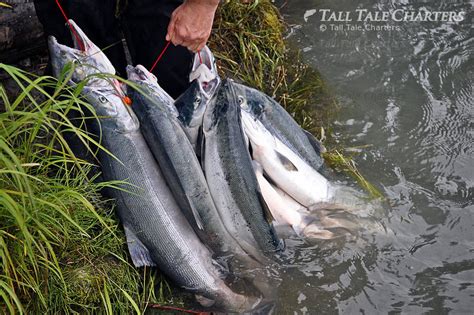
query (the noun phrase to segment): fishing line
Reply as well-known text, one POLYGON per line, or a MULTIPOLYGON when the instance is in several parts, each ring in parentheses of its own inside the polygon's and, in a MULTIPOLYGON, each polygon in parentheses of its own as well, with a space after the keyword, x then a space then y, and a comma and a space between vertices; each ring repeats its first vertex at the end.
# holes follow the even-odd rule
POLYGON ((188 310, 181 308, 169 306, 165 306, 158 304, 149 304, 148 307, 158 309, 172 311, 182 313, 192 314, 201 315, 209 315, 212 313, 206 312, 202 312, 198 311, 188 310))
POLYGON ((152 72, 160 60, 161 59, 168 48, 171 42, 169 41, 167 41, 167 43, 161 52, 158 56, 157 58, 152 66, 149 71, 152 72))
MULTIPOLYGON (((158 56, 154 63, 150 69, 149 72, 152 72, 158 63, 161 59, 168 48, 171 42, 169 41, 168 40, 165 46, 161 52, 158 56)), ((200 53, 200 51, 197 51, 200 63, 201 65, 202 63, 202 59, 200 53)))
POLYGON ((66 21, 66 22, 68 25, 72 34, 73 34, 76 39, 76 40, 80 47, 79 47, 82 52, 83 50, 84 52, 85 48, 84 44, 75 30, 69 21, 69 19, 66 14, 59 2, 59 0, 55 0, 56 3, 66 21))
MULTIPOLYGON (((54 0, 62 14, 66 21, 67 25, 68 25, 71 32, 75 38, 78 44, 81 51, 85 51, 85 46, 83 42, 70 22, 64 10, 59 2, 59 0, 54 0)), ((113 83, 115 82, 110 82, 113 88, 117 94, 116 95, 121 98, 122 102, 127 105, 130 106, 132 105, 132 100, 127 96, 125 94, 120 87, 118 87, 113 83)), ((119 42, 116 42, 106 47, 106 49, 111 47, 117 44, 119 42)))

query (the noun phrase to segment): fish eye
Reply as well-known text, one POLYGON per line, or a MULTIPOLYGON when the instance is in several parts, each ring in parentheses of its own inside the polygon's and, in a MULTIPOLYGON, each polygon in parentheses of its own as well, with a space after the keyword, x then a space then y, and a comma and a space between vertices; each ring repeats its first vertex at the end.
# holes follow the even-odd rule
POLYGON ((102 103, 106 103, 107 102, 107 98, 106 98, 103 96, 99 96, 99 101, 102 103))
POLYGON ((194 103, 198 105, 201 103, 201 97, 200 96, 196 96, 195 100, 194 98, 194 103))
POLYGON ((238 103, 241 108, 245 110, 249 109, 248 108, 247 102, 246 101, 243 96, 240 96, 239 94, 238 99, 238 103))

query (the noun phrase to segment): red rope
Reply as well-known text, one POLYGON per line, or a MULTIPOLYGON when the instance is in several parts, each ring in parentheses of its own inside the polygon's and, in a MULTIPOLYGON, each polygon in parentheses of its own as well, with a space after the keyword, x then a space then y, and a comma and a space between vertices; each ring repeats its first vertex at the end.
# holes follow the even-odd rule
MULTIPOLYGON (((83 42, 70 22, 65 12, 59 2, 59 0, 55 0, 55 1, 66 21, 74 37, 75 37, 81 51, 85 51, 85 46, 83 42)), ((122 91, 113 84, 112 85, 112 86, 117 94, 116 95, 120 97, 125 104, 131 106, 132 102, 132 101, 129 97, 124 95, 122 91)))
POLYGON ((152 66, 149 71, 152 72, 160 60, 161 59, 168 48, 171 42, 169 41, 167 41, 167 43, 161 52, 152 66))
POLYGON ((198 315, 209 315, 212 313, 207 312, 203 312, 188 310, 176 307, 168 306, 163 306, 159 304, 149 304, 148 307, 157 309, 173 311, 178 311, 184 313, 198 315))
POLYGON ((72 33, 75 37, 77 42, 78 42, 80 50, 83 51, 85 50, 85 47, 82 41, 77 33, 70 22, 65 12, 59 2, 59 0, 55 0, 55 1, 58 6, 68 25, 72 33))
POLYGON ((201 65, 202 63, 202 57, 201 59, 200 51, 198 51, 198 55, 200 63, 201 65))

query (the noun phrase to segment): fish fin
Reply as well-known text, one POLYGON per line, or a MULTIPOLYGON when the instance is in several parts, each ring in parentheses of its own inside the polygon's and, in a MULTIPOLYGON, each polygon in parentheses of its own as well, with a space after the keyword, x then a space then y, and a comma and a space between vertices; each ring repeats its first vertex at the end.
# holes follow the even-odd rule
POLYGON ((322 239, 327 240, 336 238, 337 235, 330 231, 323 229, 322 229, 315 225, 311 224, 307 225, 309 226, 306 226, 302 233, 305 238, 316 239, 322 239))
POLYGON ((326 148, 324 146, 319 140, 315 138, 313 134, 312 134, 306 130, 302 129, 309 141, 311 145, 318 155, 321 156, 321 152, 322 153, 326 152, 326 148))
POLYGON ((199 161, 200 160, 202 155, 203 137, 204 139, 202 124, 199 128, 198 133, 198 138, 197 136, 195 151, 199 161))
POLYGON ((229 269, 228 265, 225 261, 221 260, 218 261, 214 259, 212 259, 212 263, 216 268, 218 271, 221 278, 225 278, 229 273, 229 269))
POLYGON ((135 267, 152 266, 156 266, 152 259, 151 259, 149 250, 145 246, 138 238, 132 230, 125 225, 124 226, 125 234, 129 252, 133 263, 135 267))
POLYGON ((266 202, 265 201, 261 192, 258 188, 256 192, 261 204, 264 211, 265 218, 266 218, 269 223, 271 223, 275 220, 266 202))
POLYGON ((323 228, 320 223, 317 219, 309 215, 303 215, 301 223, 297 226, 293 226, 293 228, 297 234, 301 237, 313 239, 329 239, 334 238, 334 233, 323 228))
POLYGON ((211 299, 205 297, 201 295, 197 295, 196 293, 195 298, 196 300, 201 306, 206 307, 210 307, 215 304, 215 301, 211 299))
POLYGON ((200 154, 200 160, 199 158, 203 171, 204 175, 206 175, 205 172, 204 164, 205 152, 205 136, 203 131, 201 137, 200 141, 201 140, 199 144, 200 146, 199 150, 200 154))
POLYGON ((284 167, 289 171, 298 171, 297 167, 286 157, 282 154, 277 151, 275 151, 278 158, 284 167))
POLYGON ((239 239, 238 242, 242 249, 252 258, 258 262, 262 264, 268 264, 268 260, 265 256, 264 257, 260 251, 244 239, 239 239))
POLYGON ((195 220, 197 226, 200 230, 204 230, 203 225, 202 219, 199 213, 188 196, 186 195, 187 200, 193 214, 193 216, 195 220))

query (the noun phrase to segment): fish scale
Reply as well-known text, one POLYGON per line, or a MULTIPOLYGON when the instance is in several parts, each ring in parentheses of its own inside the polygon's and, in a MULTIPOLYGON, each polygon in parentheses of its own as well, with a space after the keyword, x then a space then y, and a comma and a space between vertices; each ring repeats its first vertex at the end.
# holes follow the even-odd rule
MULTIPOLYGON (((253 308, 258 299, 235 293, 220 279, 220 275, 212 259, 210 251, 202 244, 176 203, 139 129, 139 123, 131 108, 123 103, 119 82, 112 78, 105 79, 101 76, 96 76, 87 82, 81 93, 95 110, 99 120, 89 121, 91 133, 101 138, 101 144, 111 155, 100 149, 98 158, 102 168, 103 178, 109 181, 125 181, 129 184, 119 184, 119 189, 108 188, 109 196, 116 200, 118 214, 124 226, 127 237, 132 236, 133 243, 129 242, 129 248, 135 248, 139 258, 154 260, 143 264, 155 264, 178 285, 213 301, 216 309, 234 312, 242 312, 253 308)), ((74 60, 81 60, 80 67, 73 68, 72 80, 68 83, 75 86, 74 78, 94 76, 102 70, 109 74, 115 74, 115 70, 105 56, 71 20, 71 27, 75 28, 86 49, 82 51, 59 44, 52 36, 48 40, 53 69, 55 74, 61 73, 63 66, 74 60)), ((132 256, 134 263, 138 260, 132 256)))
MULTIPOLYGON (((217 256, 232 255, 245 260, 248 256, 226 229, 223 223, 211 197, 207 183, 193 148, 182 128, 181 123, 160 96, 160 87, 155 80, 153 90, 149 90, 143 79, 145 70, 138 66, 134 68, 130 66, 127 69, 129 80, 144 88, 141 92, 131 90, 130 94, 134 101, 134 111, 141 123, 143 135, 160 167, 165 178, 180 207, 187 217, 189 222, 203 242, 211 248, 217 256)), ((191 85, 190 89, 195 88, 191 85)))
POLYGON ((317 139, 312 135, 300 127, 290 114, 278 103, 269 96, 258 90, 234 82, 233 84, 242 106, 248 108, 253 117, 261 121, 264 126, 283 143, 293 150, 293 152, 303 159, 316 170, 320 169, 324 162, 321 156, 321 151, 324 149, 317 139))
MULTIPOLYGON (((116 200, 118 213, 124 225, 128 226, 137 236, 150 252, 150 256, 163 272, 169 276, 179 285, 187 289, 213 299, 231 309, 238 307, 245 303, 246 298, 231 291, 222 281, 213 263, 209 250, 201 243, 177 205, 137 125, 137 130, 129 130, 125 132, 113 125, 113 119, 103 119, 101 123, 102 139, 102 145, 110 150, 115 159, 103 151, 99 156, 105 180, 123 180, 128 183, 120 189, 109 190, 110 196, 116 200)), ((119 98, 114 96, 109 96, 117 99, 118 106, 123 106, 119 98)), ((95 101, 89 97, 90 103, 95 101)))
POLYGON ((243 139, 240 118, 240 110, 236 103, 236 98, 231 85, 228 81, 224 81, 208 105, 204 118, 204 145, 203 164, 206 176, 212 196, 228 230, 246 251, 258 252, 262 251, 268 253, 276 250, 280 244, 272 227, 265 216, 265 204, 260 197, 260 190, 253 170, 249 153, 243 139))

